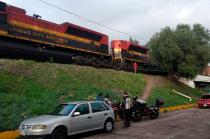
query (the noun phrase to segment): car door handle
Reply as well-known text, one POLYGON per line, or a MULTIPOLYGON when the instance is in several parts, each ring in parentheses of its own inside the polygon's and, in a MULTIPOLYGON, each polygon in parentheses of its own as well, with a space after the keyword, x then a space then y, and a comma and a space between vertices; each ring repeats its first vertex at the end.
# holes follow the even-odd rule
POLYGON ((86 118, 89 119, 93 117, 89 116, 86 118))
POLYGON ((105 114, 105 116, 109 114, 105 113, 104 116, 105 114))

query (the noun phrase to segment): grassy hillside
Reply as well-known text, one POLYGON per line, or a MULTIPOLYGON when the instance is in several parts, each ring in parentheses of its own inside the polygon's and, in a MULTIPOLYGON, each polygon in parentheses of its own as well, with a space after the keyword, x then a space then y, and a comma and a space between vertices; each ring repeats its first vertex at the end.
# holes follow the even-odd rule
POLYGON ((152 103, 154 104, 156 98, 163 98, 165 102, 164 107, 179 105, 181 105, 191 103, 196 103, 198 98, 202 95, 202 94, 203 93, 196 89, 193 89, 179 82, 173 82, 169 79, 168 78, 159 76, 158 78, 158 82, 152 90, 151 94, 148 100, 148 103, 152 104, 152 103), (192 97, 192 101, 190 103, 189 99, 183 97, 173 92, 173 90, 175 90, 191 97, 192 97))
POLYGON ((0 127, 0 131, 14 129, 16 129, 19 125, 24 116, 31 117, 31 116, 49 113, 53 110, 56 105, 62 102, 70 101, 83 100, 94 99, 99 92, 103 93, 103 95, 110 94, 113 100, 119 100, 120 94, 124 91, 128 91, 132 95, 139 95, 143 90, 145 83, 141 74, 136 74, 117 71, 110 70, 106 69, 97 69, 89 67, 85 67, 70 65, 43 63, 38 63, 33 61, 13 60, 8 60, 0 59, 0 127))
MULTIPOLYGON (((94 99, 99 92, 105 95, 109 94, 112 98, 113 101, 118 101, 121 97, 123 91, 128 91, 132 97, 133 95, 140 96, 144 89, 146 82, 141 74, 137 74, 105 69, 97 69, 89 67, 84 67, 64 64, 42 63, 38 63, 34 61, 14 60, 10 60, 0 59, 0 131, 9 130, 18 128, 20 121, 24 119, 24 116, 31 117, 37 115, 50 113, 59 103, 70 101, 85 100, 89 100, 94 99)), ((176 89, 176 90, 189 95, 193 97, 193 102, 202 94, 195 90, 187 87, 182 84, 175 83, 164 77, 159 76, 154 83, 155 84, 150 97, 149 96, 148 103, 153 104, 156 97, 162 97, 165 101, 165 106, 171 106, 188 103, 188 100, 173 93, 171 89, 176 89)))

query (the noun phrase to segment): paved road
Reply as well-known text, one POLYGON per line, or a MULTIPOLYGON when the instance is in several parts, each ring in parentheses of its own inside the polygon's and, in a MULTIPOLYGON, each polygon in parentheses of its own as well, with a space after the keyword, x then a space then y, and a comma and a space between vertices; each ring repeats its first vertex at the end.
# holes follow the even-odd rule
POLYGON ((124 129, 120 127, 120 123, 117 123, 116 128, 111 134, 105 134, 98 132, 91 132, 87 134, 79 135, 81 136, 70 137, 71 139, 74 138, 95 139, 210 139, 210 133, 209 135, 210 127, 210 109, 188 109, 190 110, 186 110, 176 111, 164 114, 161 114, 160 118, 159 118, 155 120, 144 119, 143 121, 136 123, 132 123, 131 127, 126 129, 124 129))

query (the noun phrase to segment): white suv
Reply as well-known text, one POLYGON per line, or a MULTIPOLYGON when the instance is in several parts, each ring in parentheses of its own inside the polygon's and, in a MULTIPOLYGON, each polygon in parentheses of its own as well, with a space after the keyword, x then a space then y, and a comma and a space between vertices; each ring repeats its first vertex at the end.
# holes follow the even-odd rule
POLYGON ((55 113, 54 111, 52 115, 45 115, 32 118, 22 121, 20 125, 19 130, 21 136, 40 136, 47 137, 53 139, 65 139, 67 136, 84 132, 90 131, 92 130, 103 129, 107 132, 111 132, 113 130, 115 117, 112 108, 107 105, 103 102, 99 101, 81 101, 79 102, 73 102, 65 103, 56 108, 55 113))

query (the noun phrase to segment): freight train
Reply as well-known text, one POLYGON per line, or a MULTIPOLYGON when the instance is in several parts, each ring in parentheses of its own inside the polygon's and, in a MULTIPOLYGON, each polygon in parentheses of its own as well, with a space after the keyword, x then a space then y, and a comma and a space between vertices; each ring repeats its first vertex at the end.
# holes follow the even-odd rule
POLYGON ((128 41, 118 40, 111 40, 111 45, 109 48, 109 40, 108 35, 92 30, 73 24, 67 22, 60 24, 53 23, 39 18, 41 16, 35 15, 31 16, 27 15, 25 10, 14 6, 8 5, 5 3, 0 1, 0 57, 19 58, 26 58, 38 60, 42 60, 53 59, 53 61, 64 63, 72 63, 82 65, 87 65, 96 67, 101 68, 110 68, 118 70, 133 71, 133 64, 136 63, 138 64, 138 71, 143 72, 159 74, 165 73, 162 69, 157 66, 153 65, 149 62, 148 48, 132 43, 128 41))

